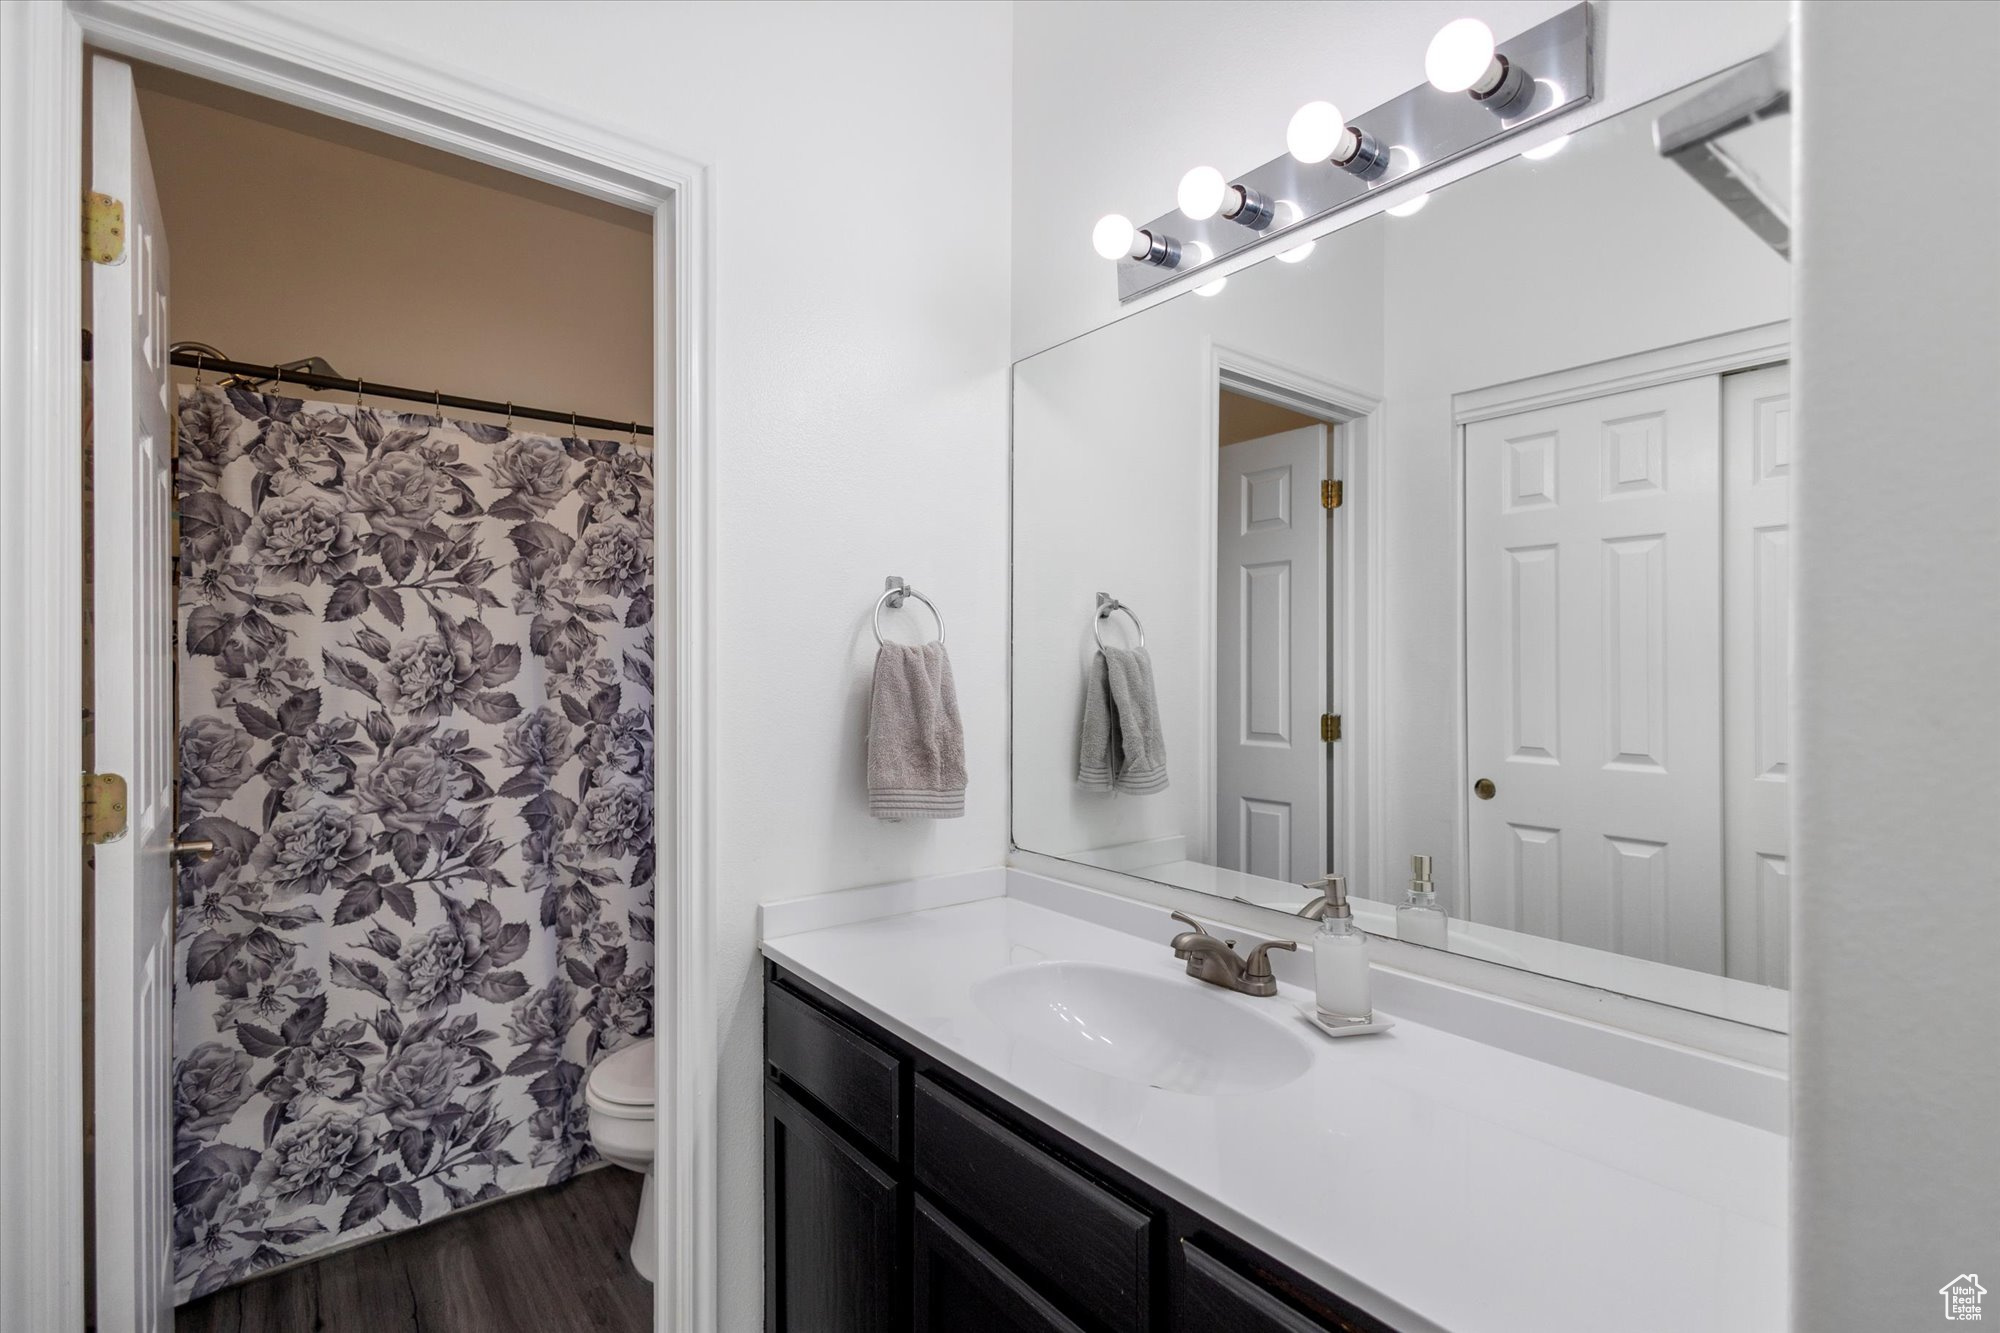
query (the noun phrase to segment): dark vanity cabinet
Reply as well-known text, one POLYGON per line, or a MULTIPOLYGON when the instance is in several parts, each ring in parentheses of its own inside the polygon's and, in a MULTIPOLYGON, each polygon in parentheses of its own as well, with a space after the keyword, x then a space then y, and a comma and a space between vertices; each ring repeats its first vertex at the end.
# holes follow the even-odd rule
POLYGON ((893 1037, 775 965, 766 965, 766 1328, 773 1333, 1337 1333, 1387 1333, 1388 1328, 893 1037))

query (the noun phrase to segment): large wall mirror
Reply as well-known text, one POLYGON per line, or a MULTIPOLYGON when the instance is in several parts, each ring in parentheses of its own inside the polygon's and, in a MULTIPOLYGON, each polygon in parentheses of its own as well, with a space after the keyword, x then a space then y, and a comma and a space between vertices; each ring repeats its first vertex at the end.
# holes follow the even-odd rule
POLYGON ((1674 157, 1657 140, 1713 102, 1738 70, 1592 125, 1248 269, 1017 363, 1014 380, 1012 830, 1020 848, 1296 914, 1327 872, 1343 875, 1364 928, 1393 936, 1417 856, 1429 857, 1450 950, 1782 1030, 1788 917, 1789 497, 1789 116, 1770 116, 1674 157))

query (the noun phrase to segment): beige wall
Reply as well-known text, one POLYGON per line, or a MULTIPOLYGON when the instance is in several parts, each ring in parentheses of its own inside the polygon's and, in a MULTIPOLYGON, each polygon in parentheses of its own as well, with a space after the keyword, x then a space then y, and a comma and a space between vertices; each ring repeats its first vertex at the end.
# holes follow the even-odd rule
POLYGON ((344 376, 623 420, 652 418, 651 218, 335 120, 141 65, 139 98, 171 246, 171 335, 213 344, 234 358, 265 363, 322 355, 344 376))
POLYGON ((1222 446, 1322 423, 1317 419, 1278 405, 1225 390, 1219 394, 1218 441, 1222 446))

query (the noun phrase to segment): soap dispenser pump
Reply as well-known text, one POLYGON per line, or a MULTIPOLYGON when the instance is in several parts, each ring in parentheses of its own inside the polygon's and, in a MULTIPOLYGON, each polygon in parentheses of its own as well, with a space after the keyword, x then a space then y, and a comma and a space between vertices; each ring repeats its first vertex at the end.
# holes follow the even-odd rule
POLYGON ((1313 942, 1317 1009, 1323 1020, 1335 1024, 1367 1023, 1373 1021, 1367 936, 1355 926, 1342 877, 1330 876, 1325 879, 1325 909, 1313 942))
POLYGON ((1432 876, 1432 857, 1419 854, 1412 857, 1413 877, 1406 901, 1396 908, 1397 939, 1442 949, 1447 946, 1447 915, 1438 904, 1432 876))

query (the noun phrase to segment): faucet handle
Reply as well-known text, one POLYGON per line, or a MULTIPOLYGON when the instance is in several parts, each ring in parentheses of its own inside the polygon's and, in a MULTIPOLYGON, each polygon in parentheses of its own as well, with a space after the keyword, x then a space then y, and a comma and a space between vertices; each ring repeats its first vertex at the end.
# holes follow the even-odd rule
POLYGON ((1286 939, 1273 939, 1257 946, 1251 951, 1245 963, 1244 974, 1246 978, 1259 979, 1273 977, 1267 954, 1271 949, 1297 951, 1297 941, 1286 939))
POLYGON ((1188 926, 1193 933, 1205 935, 1209 934, 1201 924, 1190 916, 1179 911, 1173 911, 1170 918, 1188 926))

